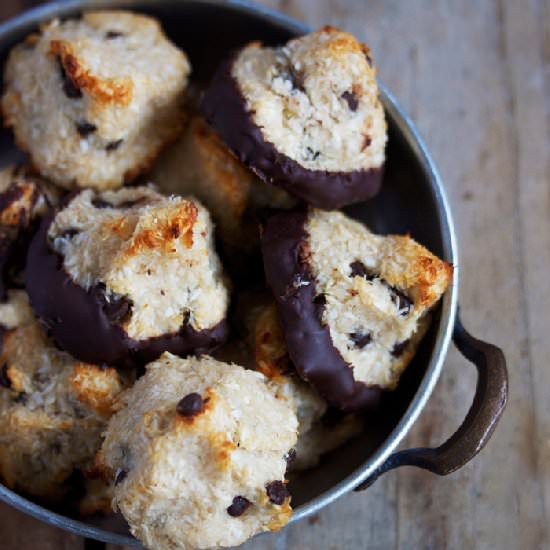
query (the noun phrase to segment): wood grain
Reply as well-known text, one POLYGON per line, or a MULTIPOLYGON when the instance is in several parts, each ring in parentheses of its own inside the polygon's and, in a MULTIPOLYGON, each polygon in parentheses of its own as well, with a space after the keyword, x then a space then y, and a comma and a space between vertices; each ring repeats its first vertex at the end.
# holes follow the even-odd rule
MULTIPOLYGON (((262 536, 245 545, 246 550, 367 549, 424 549, 463 548, 490 549, 549 548, 550 512, 550 370, 546 364, 550 354, 550 293, 546 287, 550 274, 550 3, 546 0, 486 0, 482 2, 370 0, 269 0, 262 2, 318 27, 328 23, 348 29, 370 44, 382 78, 417 123, 430 148, 444 178, 455 217, 460 246, 460 301, 464 323, 473 334, 503 347, 509 363, 511 392, 508 409, 493 439, 477 459, 453 475, 442 479, 411 468, 390 473, 366 492, 345 497, 316 516, 275 535, 262 536)), ((475 382, 472 370, 453 349, 431 400, 404 445, 438 445, 458 427, 469 405, 475 382)), ((43 548, 82 549, 82 542, 0 505, 1 547, 7 550, 43 548)))

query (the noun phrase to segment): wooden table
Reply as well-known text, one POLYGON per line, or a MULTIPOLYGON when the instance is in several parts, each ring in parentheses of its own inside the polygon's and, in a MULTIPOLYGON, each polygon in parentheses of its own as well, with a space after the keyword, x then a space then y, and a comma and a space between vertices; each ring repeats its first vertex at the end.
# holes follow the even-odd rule
MULTIPOLYGON (((503 347, 509 363, 511 392, 508 408, 491 442, 477 459, 446 479, 420 471, 405 469, 388 474, 366 492, 347 496, 318 515, 278 534, 266 536, 245 546, 247 550, 418 549, 532 549, 550 547, 550 366, 550 291, 546 288, 550 275, 550 4, 547 0, 421 1, 373 0, 265 0, 269 4, 316 27, 329 23, 353 32, 372 47, 380 75, 418 125, 439 166, 454 211, 460 245, 461 269, 460 301, 464 323, 477 336, 503 347)), ((475 381, 472 368, 452 349, 431 401, 404 446, 437 445, 453 432, 463 418, 472 398, 475 381)), ((0 509, 0 547, 6 550, 81 550, 83 541, 42 524, 2 505, 0 509)), ((3 0, 0 15, 11 15, 26 3, 3 0)))

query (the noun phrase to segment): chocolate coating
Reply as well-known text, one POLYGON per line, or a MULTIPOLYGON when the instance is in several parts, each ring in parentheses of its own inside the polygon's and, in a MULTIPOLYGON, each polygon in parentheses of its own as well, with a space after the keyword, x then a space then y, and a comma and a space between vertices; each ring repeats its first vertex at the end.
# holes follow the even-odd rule
POLYGON ((378 405, 382 391, 377 387, 368 387, 363 383, 354 380, 352 366, 346 362, 333 344, 328 326, 322 324, 318 309, 325 306, 317 298, 314 279, 309 267, 303 258, 303 246, 307 239, 305 226, 307 219, 307 211, 303 209, 294 210, 274 213, 265 223, 261 242, 266 280, 276 299, 279 315, 290 357, 301 377, 312 384, 327 401, 331 405, 347 411, 353 411, 373 408, 378 405))
POLYGON ((273 144, 265 140, 260 129, 254 122, 247 109, 246 102, 239 90, 237 83, 231 74, 231 69, 237 54, 233 54, 230 58, 221 63, 202 99, 201 108, 207 120, 238 158, 260 177, 264 181, 278 186, 313 206, 324 209, 334 209, 369 199, 379 191, 382 182, 383 168, 347 172, 332 172, 320 170, 309 170, 294 160, 279 152, 273 144))
POLYGON ((104 289, 99 285, 86 290, 75 283, 63 268, 61 257, 50 248, 47 238, 48 230, 54 215, 49 213, 43 220, 29 248, 25 278, 25 284, 33 309, 55 341, 64 349, 82 361, 98 364, 104 363, 121 367, 145 364, 157 358, 165 351, 182 356, 209 352, 221 344, 227 337, 228 327, 225 320, 210 329, 195 331, 189 324, 184 324, 178 332, 141 340, 132 339, 110 316, 105 308, 104 289))

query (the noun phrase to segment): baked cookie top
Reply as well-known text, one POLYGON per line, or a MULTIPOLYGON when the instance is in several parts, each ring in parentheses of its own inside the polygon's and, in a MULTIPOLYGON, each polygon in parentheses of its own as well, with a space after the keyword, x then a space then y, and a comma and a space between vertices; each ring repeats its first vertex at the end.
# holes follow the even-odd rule
POLYGON ((54 20, 46 24, 11 51, 4 72, 5 89, 2 99, 2 109, 6 124, 13 127, 18 145, 28 152, 41 173, 59 185, 69 188, 89 186, 101 189, 118 187, 149 167, 161 148, 181 131, 183 118, 182 103, 190 67, 186 56, 167 39, 157 21, 150 17, 120 11, 86 12, 80 19, 54 20))
POLYGON ((280 529, 291 515, 290 498, 284 480, 286 465, 285 455, 296 442, 297 419, 295 413, 285 400, 277 399, 264 376, 236 365, 223 363, 208 357, 182 359, 166 353, 157 361, 148 365, 146 373, 124 396, 126 407, 112 417, 99 458, 115 479, 115 503, 127 520, 133 533, 148 546, 160 549, 203 548, 238 545, 257 532, 280 529))
POLYGON ((276 149, 309 170, 337 172, 346 172, 379 168, 384 162, 387 136, 383 108, 378 97, 378 89, 369 49, 350 34, 331 27, 325 28, 290 41, 281 48, 264 47, 258 43, 251 44, 243 49, 233 63, 232 73, 245 100, 248 111, 256 125, 260 127, 265 140, 275 145, 276 149))

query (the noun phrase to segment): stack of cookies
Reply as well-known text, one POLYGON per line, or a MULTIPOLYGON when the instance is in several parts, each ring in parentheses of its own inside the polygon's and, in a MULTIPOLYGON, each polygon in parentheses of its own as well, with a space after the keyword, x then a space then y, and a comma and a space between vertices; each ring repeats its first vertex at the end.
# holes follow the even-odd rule
POLYGON ((450 283, 453 269, 408 236, 380 236, 336 209, 374 197, 382 185, 387 130, 370 51, 350 34, 328 27, 277 47, 249 44, 222 61, 198 104, 190 99, 191 65, 185 53, 170 42, 154 18, 127 12, 86 12, 81 18, 50 22, 13 49, 5 65, 2 112, 29 164, 0 172, 0 325, 2 342, 0 368, 0 478, 6 486, 74 516, 121 511, 134 535, 152 550, 232 547, 263 531, 281 529, 293 514, 287 474, 316 466, 323 455, 359 434, 386 393, 396 388, 429 325, 430 313, 450 283))

